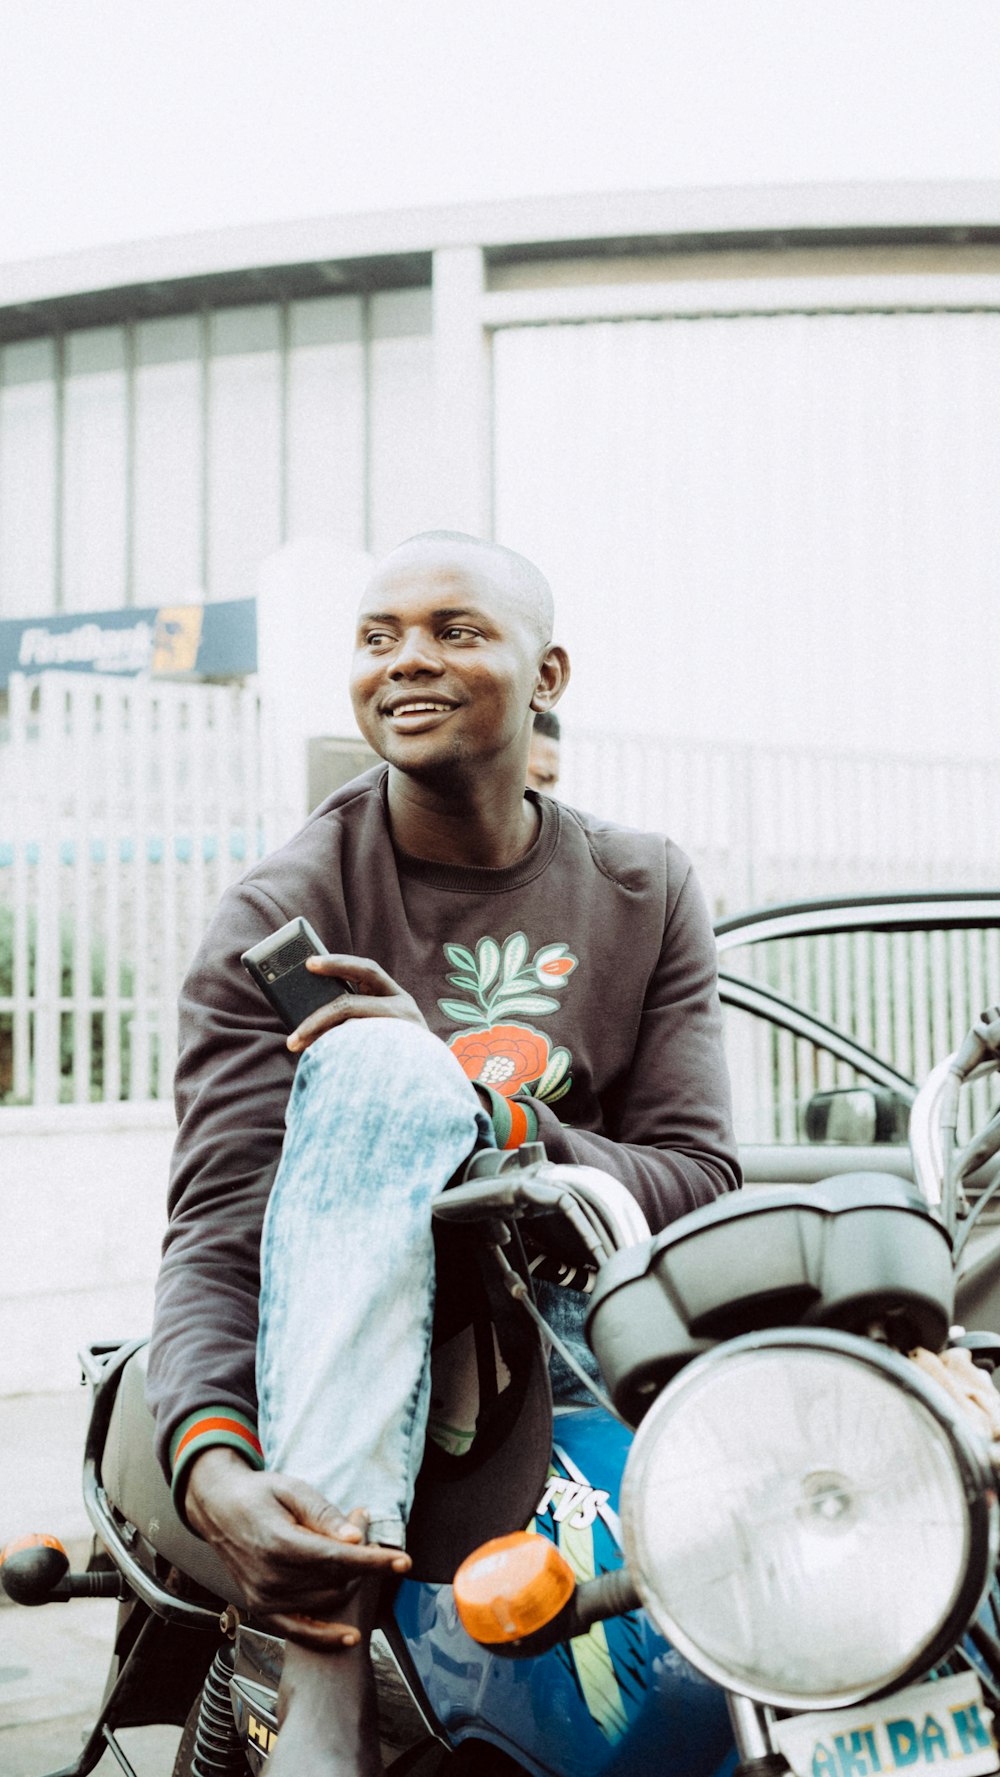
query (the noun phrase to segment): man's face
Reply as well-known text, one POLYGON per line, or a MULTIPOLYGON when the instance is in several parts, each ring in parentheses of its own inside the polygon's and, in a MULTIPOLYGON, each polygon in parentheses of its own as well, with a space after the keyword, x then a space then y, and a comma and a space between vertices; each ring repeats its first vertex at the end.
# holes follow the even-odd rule
POLYGON ((528 759, 526 782, 528 788, 549 795, 553 794, 558 783, 560 766, 560 743, 550 736, 533 729, 528 759))
POLYGON ((359 613, 350 692, 358 725, 372 748, 396 768, 417 775, 446 767, 523 756, 524 735, 542 651, 536 631, 522 605, 475 564, 431 557, 391 562, 368 589, 359 613))

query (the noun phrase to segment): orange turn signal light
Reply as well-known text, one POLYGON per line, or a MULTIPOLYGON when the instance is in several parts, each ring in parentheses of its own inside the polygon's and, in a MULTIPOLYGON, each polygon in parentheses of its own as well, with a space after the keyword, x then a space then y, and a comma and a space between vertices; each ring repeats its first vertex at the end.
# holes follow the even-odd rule
POLYGON ((69 1562, 64 1546, 54 1537, 38 1533, 15 1538, 0 1551, 0 1586, 10 1599, 19 1604, 38 1604, 47 1602, 54 1589, 68 1572, 69 1562))
POLYGON ((485 1645, 517 1641, 551 1623, 572 1596, 576 1582, 572 1568, 551 1541, 536 1533, 518 1532, 485 1543, 460 1565, 453 1582, 455 1602, 461 1622, 473 1640, 485 1645))
POLYGON ((40 1533, 31 1533, 12 1540, 0 1548, 0 1564, 23 1551, 39 1549, 51 1549, 62 1555, 66 1553, 62 1543, 53 1536, 40 1533))

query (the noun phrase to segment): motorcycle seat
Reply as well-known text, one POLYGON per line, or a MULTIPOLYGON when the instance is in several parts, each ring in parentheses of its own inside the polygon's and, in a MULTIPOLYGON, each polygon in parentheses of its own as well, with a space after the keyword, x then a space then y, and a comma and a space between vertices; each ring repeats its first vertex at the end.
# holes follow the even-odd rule
MULTIPOLYGON (((117 1517, 133 1525, 152 1552, 179 1569, 222 1603, 243 1604, 240 1588, 213 1549, 184 1525, 174 1506, 171 1493, 154 1451, 154 1421, 144 1398, 149 1345, 143 1344, 125 1364, 114 1403, 101 1461, 101 1479, 107 1498, 117 1517)), ((142 1549, 130 1551, 142 1558, 142 1549)))

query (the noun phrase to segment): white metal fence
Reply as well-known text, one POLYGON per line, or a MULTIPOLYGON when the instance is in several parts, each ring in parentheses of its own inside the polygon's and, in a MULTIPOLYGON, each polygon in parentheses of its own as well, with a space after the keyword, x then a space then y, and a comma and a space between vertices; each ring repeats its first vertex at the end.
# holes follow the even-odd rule
POLYGON ((254 692, 227 687, 186 686, 55 673, 11 680, 6 734, 0 737, 0 1102, 47 1104, 169 1096, 176 1043, 176 993, 183 969, 223 888, 262 848, 258 702, 254 692))
MULTIPOLYGON (((778 940, 726 953, 723 965, 736 975, 755 980, 854 1038, 911 1080, 922 1083, 933 1064, 956 1048, 980 1011, 1000 1000, 1000 928, 951 930, 944 918, 940 928, 927 931, 884 933, 861 931, 778 940)), ((825 1049, 744 1010, 729 1007, 726 1013, 727 1052, 734 1091, 737 1136, 743 1142, 788 1143, 806 1140, 806 1112, 813 1093, 870 1083, 825 1049)), ((967 1140, 997 1099, 996 1082, 993 1077, 980 1081, 961 1099, 959 1137, 967 1140)))
POLYGON ((841 894, 995 886, 1000 882, 1000 760, 923 759, 794 748, 666 741, 657 737, 570 731, 564 743, 564 772, 559 793, 569 802, 634 826, 667 831, 694 860, 716 918, 775 902, 841 894))
MULTIPOLYGON (((277 835, 261 786, 269 777, 258 696, 252 689, 167 684, 54 673, 12 680, 6 726, 0 725, 0 1104, 138 1100, 169 1096, 176 1037, 176 994, 181 976, 221 892, 277 835)), ((934 762, 686 743, 595 733, 570 733, 565 744, 564 798, 630 824, 668 830, 694 857, 715 913, 817 894, 990 885, 1000 880, 1000 763, 934 762)), ((980 989, 993 993, 994 954, 961 941, 918 940, 863 945, 829 940, 829 953, 753 963, 774 985, 805 999, 919 1076, 980 989)), ((812 1065, 785 1039, 767 1062, 777 1105, 798 1104, 812 1065)), ((776 1111, 782 1131, 792 1127, 795 1111, 776 1111)), ((814 1084, 830 1083, 820 1067, 814 1084)))
MULTIPOLYGON (((675 743, 594 733, 567 737, 565 798, 640 827, 667 830, 693 858, 716 917, 783 901, 866 893, 994 887, 1000 884, 1000 761, 922 760, 777 748, 675 743)), ((863 932, 767 943, 730 954, 725 965, 764 984, 838 1027, 918 1082, 961 1038, 974 1016, 1000 996, 1000 930, 885 934, 863 932)), ((738 1138, 744 1142, 783 1143, 803 1140, 806 1108, 814 1092, 855 1084, 857 1076, 828 1052, 743 1011, 728 1010, 726 1024, 738 1138)), ((968 1134, 995 1094, 984 1081, 962 1103, 962 1129, 968 1134)))

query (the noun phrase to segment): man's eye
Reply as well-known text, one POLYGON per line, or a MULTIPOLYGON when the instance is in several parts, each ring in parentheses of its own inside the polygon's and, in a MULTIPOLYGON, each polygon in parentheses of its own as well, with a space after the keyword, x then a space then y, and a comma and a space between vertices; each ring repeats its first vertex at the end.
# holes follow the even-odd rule
POLYGON ((387 632, 373 632, 366 633, 364 640, 367 647, 378 647, 387 645, 392 639, 387 632))
POLYGON ((470 638, 474 638, 478 632, 466 626, 453 625, 448 627, 443 633, 443 639, 450 640, 458 640, 470 638))

